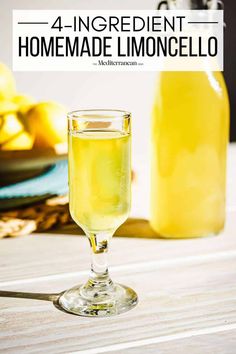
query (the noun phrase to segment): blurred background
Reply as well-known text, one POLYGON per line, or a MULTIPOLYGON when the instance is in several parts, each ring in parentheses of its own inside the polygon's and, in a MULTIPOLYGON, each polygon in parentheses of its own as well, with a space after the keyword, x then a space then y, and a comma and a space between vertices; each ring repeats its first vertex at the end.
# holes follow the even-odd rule
MULTIPOLYGON (((15 75, 18 91, 27 93, 39 100, 55 100, 65 105, 70 110, 86 108, 92 107, 97 108, 112 108, 123 109, 131 111, 133 115, 133 137, 134 165, 138 164, 140 155, 144 154, 148 156, 147 151, 149 144, 149 130, 150 114, 154 94, 155 72, 114 73, 98 72, 93 73, 89 72, 16 72, 15 75)), ((12 44, 11 35, 11 18, 13 9, 118 9, 155 9, 157 5, 157 0, 118 0, 114 1, 104 0, 36 0, 32 1, 28 0, 1 0, 0 5, 1 20, 0 23, 0 38, 1 42, 0 51, 0 61, 5 63, 11 67, 11 48, 12 44)), ((230 94, 231 102, 231 140, 236 140, 236 129, 235 116, 236 106, 234 89, 236 78, 236 43, 232 29, 234 28, 234 15, 236 12, 236 1, 225 0, 225 19, 227 26, 225 32, 225 75, 230 94)))
MULTIPOLYGON (((156 72, 116 72, 112 73, 104 72, 14 72, 18 93, 30 95, 37 101, 55 101, 65 106, 67 111, 90 108, 104 108, 128 110, 132 112, 133 148, 133 161, 132 165, 138 179, 141 175, 140 171, 142 170, 149 174, 150 118, 154 97, 156 72)), ((142 9, 151 10, 157 7, 158 0, 115 0, 89 0, 0 0, 0 62, 5 64, 11 68, 12 64, 12 9, 89 9, 93 10, 112 9, 142 9)), ((231 141, 236 141, 236 123, 235 119, 236 111, 235 89, 236 75, 236 45, 234 29, 235 25, 236 2, 231 0, 224 0, 226 25, 225 34, 225 69, 224 73, 230 97, 231 109, 231 128, 230 137, 231 141)), ((17 189, 1 189, 0 198, 9 199, 12 195, 22 197, 26 196, 34 198, 36 189, 40 190, 41 195, 47 195, 47 191, 63 194, 67 191, 63 188, 67 174, 67 166, 58 164, 49 174, 29 185, 22 185, 17 189), (63 176, 61 180, 54 176, 63 176)), ((139 217, 139 209, 146 210, 148 216, 149 204, 149 184, 138 181, 143 189, 138 191, 143 195, 139 199, 142 203, 142 209, 139 202, 133 202, 134 214, 139 217)), ((31 155, 31 165, 36 159, 36 155, 31 155)), ((6 166, 2 162, 2 171, 6 166)), ((229 201, 234 200, 230 195, 229 201)), ((49 157, 48 164, 51 162, 49 157)), ((9 162, 9 156, 6 161, 9 162)))

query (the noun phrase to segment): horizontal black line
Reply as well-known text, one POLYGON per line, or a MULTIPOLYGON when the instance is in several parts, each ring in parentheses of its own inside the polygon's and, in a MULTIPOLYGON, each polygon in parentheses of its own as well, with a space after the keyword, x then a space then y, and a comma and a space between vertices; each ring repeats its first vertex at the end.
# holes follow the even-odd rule
POLYGON ((218 24, 218 22, 188 22, 188 24, 218 24))
POLYGON ((18 22, 18 24, 48 24, 48 22, 18 22))
POLYGON ((72 28, 72 26, 70 25, 66 25, 63 27, 68 28, 72 28))

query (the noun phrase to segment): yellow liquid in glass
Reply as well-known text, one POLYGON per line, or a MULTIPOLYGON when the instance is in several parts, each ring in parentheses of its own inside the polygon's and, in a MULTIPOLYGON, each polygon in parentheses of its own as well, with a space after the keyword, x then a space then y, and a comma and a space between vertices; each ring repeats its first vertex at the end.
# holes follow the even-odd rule
POLYGON ((161 236, 172 238, 197 237, 218 233, 223 228, 225 219, 225 194, 226 156, 229 128, 229 108, 227 92, 222 73, 188 72, 162 72, 159 76, 152 120, 152 169, 151 174, 152 178, 151 201, 151 226, 161 236))
POLYGON ((127 218, 129 212, 130 204, 131 173, 130 160, 130 135, 124 135, 117 131, 91 131, 73 132, 69 134, 69 161, 70 211, 73 218, 83 229, 94 233, 102 231, 113 231, 119 227, 127 218))

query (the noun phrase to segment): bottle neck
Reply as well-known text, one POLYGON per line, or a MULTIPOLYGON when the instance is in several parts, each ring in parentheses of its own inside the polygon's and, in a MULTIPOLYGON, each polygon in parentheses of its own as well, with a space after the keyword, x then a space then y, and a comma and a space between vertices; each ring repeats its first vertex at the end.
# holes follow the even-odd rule
MULTIPOLYGON (((218 0, 168 0, 165 2, 166 4, 168 9, 173 10, 179 9, 183 10, 184 9, 188 10, 193 9, 191 10, 202 9, 209 9, 213 10, 218 8, 218 0)), ((163 4, 164 2, 164 1, 162 2, 163 4)))

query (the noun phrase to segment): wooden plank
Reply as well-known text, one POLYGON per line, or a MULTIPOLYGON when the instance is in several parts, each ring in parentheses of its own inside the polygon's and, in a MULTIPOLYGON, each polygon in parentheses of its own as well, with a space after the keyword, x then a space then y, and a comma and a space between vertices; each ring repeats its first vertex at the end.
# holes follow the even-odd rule
MULTIPOLYGON (((233 250, 208 257, 203 256, 184 258, 179 262, 166 263, 161 268, 158 262, 150 264, 147 268, 129 269, 121 268, 113 274, 115 280, 129 285, 136 289, 139 295, 139 305, 133 310, 120 316, 102 319, 89 319, 66 314, 54 308, 51 302, 26 299, 0 298, 1 313, 0 330, 1 351, 5 353, 53 353, 76 352, 93 349, 95 353, 99 353, 99 348, 105 348, 105 352, 109 352, 106 347, 123 344, 124 348, 129 348, 129 344, 139 340, 147 340, 151 343, 159 343, 160 339, 166 336, 176 336, 181 339, 185 335, 190 337, 195 333, 196 335, 220 332, 223 340, 224 333, 236 327, 236 254, 233 250)), ((33 282, 28 284, 9 286, 7 290, 16 291, 51 293, 58 292, 76 283, 74 277, 61 279, 52 279, 48 282, 33 282)), ((77 279, 78 283, 87 277, 83 274, 77 279)), ((212 353, 218 348, 212 344, 212 353)))
MULTIPOLYGON (((158 354, 156 353, 167 354, 171 353, 180 354, 186 353, 197 354, 203 353, 206 354, 235 354, 236 342, 236 329, 225 331, 225 327, 215 327, 211 332, 211 334, 202 334, 201 331, 196 331, 189 336, 189 333, 185 333, 177 338, 174 336, 157 337, 157 341, 155 343, 142 346, 138 343, 129 343, 130 347, 124 349, 118 344, 116 350, 116 346, 104 347, 95 351, 89 350, 76 352, 82 354, 92 354, 107 353, 120 354, 121 352, 125 354, 135 354, 139 353, 152 354, 158 354)), ((75 354, 75 352, 70 354, 75 354)))

